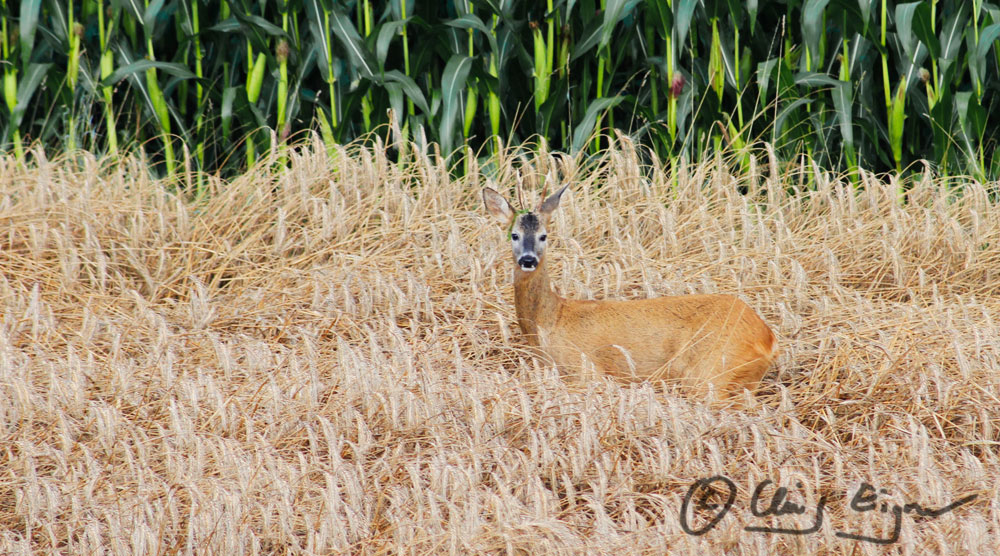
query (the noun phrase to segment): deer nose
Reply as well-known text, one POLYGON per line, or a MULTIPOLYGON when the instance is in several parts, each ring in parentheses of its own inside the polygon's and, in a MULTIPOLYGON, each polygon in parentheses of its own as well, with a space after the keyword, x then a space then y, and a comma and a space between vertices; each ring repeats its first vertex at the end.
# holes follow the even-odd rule
POLYGON ((538 264, 538 260, 535 256, 531 255, 524 255, 518 259, 518 264, 522 270, 528 271, 532 271, 536 268, 538 264))

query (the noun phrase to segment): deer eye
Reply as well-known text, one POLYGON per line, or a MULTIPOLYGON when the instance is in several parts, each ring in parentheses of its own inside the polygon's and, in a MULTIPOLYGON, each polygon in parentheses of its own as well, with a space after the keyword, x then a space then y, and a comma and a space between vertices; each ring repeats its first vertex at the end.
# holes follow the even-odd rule
POLYGON ((514 241, 516 241, 520 239, 520 237, 518 233, 511 233, 511 239, 514 241))
POLYGON ((543 234, 539 237, 539 241, 544 242, 545 242, 547 238, 547 234, 543 234))

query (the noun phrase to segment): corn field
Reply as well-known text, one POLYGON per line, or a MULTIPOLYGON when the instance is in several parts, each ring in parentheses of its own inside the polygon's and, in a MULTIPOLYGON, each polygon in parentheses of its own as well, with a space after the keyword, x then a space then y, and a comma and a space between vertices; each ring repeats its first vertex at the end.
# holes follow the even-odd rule
POLYGON ((1000 158, 997 154, 1000 6, 980 0, 929 0, 901 3, 879 0, 700 1, 694 0, 453 0, 435 2, 356 0, 223 1, 175 0, 0 0, 0 48, 4 97, 0 110, 1 147, 23 159, 26 146, 38 141, 50 149, 114 154, 142 148, 161 175, 190 169, 234 175, 305 129, 319 130, 328 148, 395 127, 418 144, 436 143, 445 155, 467 148, 476 153, 496 153, 506 145, 541 140, 556 150, 596 153, 616 128, 663 160, 700 160, 705 152, 724 148, 743 153, 760 141, 771 143, 784 161, 805 153, 827 169, 907 170, 915 161, 928 160, 940 175, 964 174, 983 180, 1000 176, 1000 158))

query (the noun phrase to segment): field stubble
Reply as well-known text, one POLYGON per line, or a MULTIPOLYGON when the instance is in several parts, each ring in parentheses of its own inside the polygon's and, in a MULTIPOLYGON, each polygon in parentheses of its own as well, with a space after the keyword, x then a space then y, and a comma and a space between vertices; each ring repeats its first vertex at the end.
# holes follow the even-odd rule
MULTIPOLYGON (((880 500, 935 508, 972 494, 978 498, 939 518, 903 515, 900 539, 888 549, 907 554, 987 554, 1000 552, 1000 209, 977 183, 961 183, 961 194, 928 177, 912 182, 905 205, 898 202, 898 183, 865 176, 861 191, 805 165, 782 168, 769 161, 738 176, 716 161, 684 169, 674 184, 660 167, 643 168, 632 145, 621 142, 590 169, 580 170, 571 159, 542 152, 502 159, 494 186, 509 194, 522 175, 561 173, 574 181, 551 227, 554 281, 564 296, 619 298, 713 292, 738 294, 761 314, 779 336, 782 352, 760 393, 739 410, 715 407, 649 386, 567 380, 523 351, 514 317, 509 246, 478 203, 482 178, 452 179, 446 167, 420 152, 404 163, 392 163, 381 148, 348 147, 329 157, 318 141, 288 153, 292 169, 274 173, 262 167, 215 189, 201 202, 179 197, 134 160, 114 166, 87 157, 75 162, 39 160, 30 170, 0 161, 0 553, 145 554, 196 553, 589 553, 884 554, 886 546, 838 537, 837 531, 886 537, 892 529, 891 513, 852 511, 849 497, 865 482, 887 490, 880 500), (730 514, 703 536, 687 535, 679 524, 683 496, 695 479, 722 474, 731 478, 739 491, 730 514), (749 496, 764 478, 790 488, 790 499, 809 508, 803 516, 754 517, 749 496), (801 536, 747 532, 744 526, 809 524, 821 495, 829 498, 820 530, 801 536), (788 192, 811 174, 815 190, 788 192)), ((539 198, 527 179, 525 201, 539 198)))

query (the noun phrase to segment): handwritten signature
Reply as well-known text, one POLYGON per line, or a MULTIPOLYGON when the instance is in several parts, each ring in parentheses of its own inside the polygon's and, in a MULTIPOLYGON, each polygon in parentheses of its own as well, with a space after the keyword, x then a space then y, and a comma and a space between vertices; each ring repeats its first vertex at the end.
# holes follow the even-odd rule
MULTIPOLYGON (((701 479, 692 484, 683 498, 680 516, 680 525, 684 532, 690 535, 703 535, 714 528, 732 508, 737 496, 735 483, 727 477, 719 475, 701 479), (693 527, 692 522, 697 520, 699 524, 693 527)), ((890 504, 877 498, 881 494, 890 494, 884 489, 876 489, 873 485, 863 482, 851 498, 849 504, 850 509, 859 513, 872 512, 887 513, 893 515, 893 526, 891 534, 884 538, 839 531, 835 534, 841 538, 883 545, 896 543, 899 539, 903 514, 913 514, 923 517, 936 518, 973 501, 978 495, 970 495, 937 509, 926 508, 916 503, 890 504)), ((809 510, 807 506, 795 503, 789 499, 789 489, 781 486, 773 490, 767 502, 765 492, 774 482, 770 480, 764 480, 757 484, 750 499, 750 511, 755 517, 762 518, 770 516, 803 515, 809 510)), ((745 526, 744 531, 788 535, 806 535, 820 531, 828 498, 824 493, 816 504, 812 524, 803 528, 794 528, 755 526, 745 526)))

